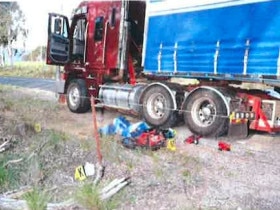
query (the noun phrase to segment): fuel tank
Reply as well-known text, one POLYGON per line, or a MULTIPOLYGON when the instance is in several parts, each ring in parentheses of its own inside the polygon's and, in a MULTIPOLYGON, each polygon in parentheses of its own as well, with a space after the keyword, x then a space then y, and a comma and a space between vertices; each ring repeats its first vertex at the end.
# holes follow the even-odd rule
POLYGON ((144 90, 145 84, 129 85, 131 84, 105 84, 101 86, 100 85, 99 98, 101 103, 105 106, 112 108, 121 109, 129 111, 132 111, 138 114, 140 110, 140 107, 139 100, 143 90, 144 90))

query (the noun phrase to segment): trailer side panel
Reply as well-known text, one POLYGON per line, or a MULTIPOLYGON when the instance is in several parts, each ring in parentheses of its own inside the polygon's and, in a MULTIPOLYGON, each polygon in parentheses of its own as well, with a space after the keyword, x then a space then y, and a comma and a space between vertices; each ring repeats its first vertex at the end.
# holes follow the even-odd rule
POLYGON ((170 1, 157 1, 151 0, 147 5, 147 12, 144 53, 144 73, 176 75, 187 77, 195 76, 199 75, 210 78, 227 77, 228 79, 241 78, 251 80, 268 77, 280 83, 279 80, 280 72, 279 68, 280 28, 280 1, 274 0, 270 1, 258 0, 220 1, 212 1, 212 3, 205 4, 203 0, 192 3, 188 1, 172 1, 171 7, 167 5, 170 1))

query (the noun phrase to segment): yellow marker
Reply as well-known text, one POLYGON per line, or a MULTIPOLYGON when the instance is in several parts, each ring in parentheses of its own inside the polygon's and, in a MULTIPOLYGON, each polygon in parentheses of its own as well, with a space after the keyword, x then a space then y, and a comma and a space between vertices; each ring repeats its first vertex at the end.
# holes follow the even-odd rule
POLYGON ((34 123, 34 130, 36 133, 40 133, 42 131, 41 124, 40 123, 36 123, 35 125, 34 123))
POLYGON ((86 174, 85 173, 84 166, 78 166, 75 170, 75 180, 77 180, 82 181, 86 179, 86 174))
POLYGON ((168 139, 167 144, 167 149, 171 150, 172 151, 176 151, 176 149, 175 140, 173 139, 168 139))
POLYGON ((238 124, 240 124, 242 122, 241 119, 237 119, 236 122, 238 124))
POLYGON ((230 122, 233 122, 231 121, 235 119, 235 112, 232 112, 229 117, 230 122))

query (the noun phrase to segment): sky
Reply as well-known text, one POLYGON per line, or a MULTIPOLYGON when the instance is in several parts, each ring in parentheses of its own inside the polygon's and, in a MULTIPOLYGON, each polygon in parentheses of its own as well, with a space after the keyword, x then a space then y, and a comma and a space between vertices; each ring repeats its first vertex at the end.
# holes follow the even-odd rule
POLYGON ((63 14, 70 17, 73 9, 77 7, 81 0, 17 0, 18 3, 26 18, 26 23, 29 33, 26 43, 26 49, 30 50, 34 49, 38 46, 45 46, 47 43, 47 33, 48 17, 48 13, 53 12, 63 14))
MULTIPOLYGON (((30 50, 34 49, 38 46, 45 46, 47 43, 47 31, 48 13, 53 12, 63 14, 69 17, 72 13, 73 9, 77 7, 82 0, 16 0, 26 17, 26 23, 29 33, 28 38, 26 42, 26 49, 30 50)), ((14 44, 18 47, 22 46, 21 42, 14 44)), ((214 0, 201 0, 206 2, 214 0)))

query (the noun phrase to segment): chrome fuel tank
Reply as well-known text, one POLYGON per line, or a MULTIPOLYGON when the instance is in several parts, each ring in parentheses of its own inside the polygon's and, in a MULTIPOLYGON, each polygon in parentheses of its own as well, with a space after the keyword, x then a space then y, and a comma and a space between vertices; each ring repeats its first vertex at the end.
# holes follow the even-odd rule
POLYGON ((127 84, 106 84, 101 86, 100 87, 99 96, 100 102, 104 104, 103 105, 108 107, 127 110, 132 111, 139 113, 140 103, 139 105, 139 100, 142 92, 145 86, 144 84, 138 84, 134 86, 127 84))

